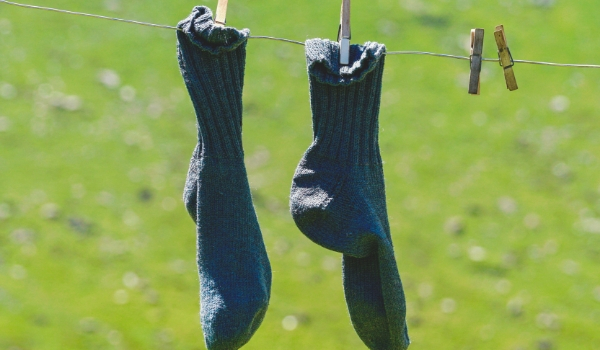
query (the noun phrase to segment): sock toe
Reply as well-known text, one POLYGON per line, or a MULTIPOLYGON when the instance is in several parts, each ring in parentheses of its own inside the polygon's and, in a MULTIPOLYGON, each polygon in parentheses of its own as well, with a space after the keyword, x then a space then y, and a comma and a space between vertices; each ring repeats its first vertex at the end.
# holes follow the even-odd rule
POLYGON ((206 315, 202 315, 205 332, 205 342, 209 350, 235 350, 240 348, 248 342, 257 330, 262 322, 266 313, 268 306, 268 298, 265 294, 264 298, 254 298, 235 302, 234 305, 229 305, 223 310, 206 315))

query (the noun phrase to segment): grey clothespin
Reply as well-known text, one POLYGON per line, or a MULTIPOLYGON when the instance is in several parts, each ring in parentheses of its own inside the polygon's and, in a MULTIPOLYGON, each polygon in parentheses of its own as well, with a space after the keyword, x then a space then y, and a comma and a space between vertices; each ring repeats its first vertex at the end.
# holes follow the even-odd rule
POLYGON ((480 91, 480 76, 482 64, 483 41, 484 37, 484 29, 477 28, 471 30, 471 44, 470 65, 469 94, 479 95, 480 91))
POLYGON ((338 32, 338 41, 340 45, 340 64, 345 65, 349 65, 350 38, 351 40, 350 17, 350 0, 343 0, 342 2, 340 20, 340 24, 338 32))

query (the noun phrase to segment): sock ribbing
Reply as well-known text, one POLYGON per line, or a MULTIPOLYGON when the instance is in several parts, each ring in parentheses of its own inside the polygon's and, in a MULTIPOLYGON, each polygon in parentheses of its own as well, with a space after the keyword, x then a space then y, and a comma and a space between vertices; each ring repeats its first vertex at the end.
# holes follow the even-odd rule
POLYGON ((181 72, 195 107, 199 131, 198 138, 202 144, 199 156, 222 158, 243 158, 242 135, 242 100, 247 40, 250 32, 246 29, 241 31, 234 28, 214 26, 210 9, 202 6, 195 8, 190 16, 177 25, 182 31, 177 31, 178 41, 178 55, 181 72))
POLYGON ((339 66, 339 46, 336 42, 314 39, 307 41, 306 46, 310 80, 311 106, 313 113, 313 132, 314 142, 311 147, 319 154, 325 157, 335 159, 344 164, 376 164, 381 163, 378 141, 378 110, 379 112, 385 46, 374 43, 368 43, 363 46, 352 45, 350 53, 352 66, 339 66))

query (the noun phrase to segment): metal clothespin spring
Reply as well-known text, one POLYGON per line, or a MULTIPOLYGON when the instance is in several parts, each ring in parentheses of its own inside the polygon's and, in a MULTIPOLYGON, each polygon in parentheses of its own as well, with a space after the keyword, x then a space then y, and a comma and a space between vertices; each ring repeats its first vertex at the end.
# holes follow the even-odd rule
POLYGON ((473 57, 482 57, 482 55, 478 54, 472 54, 469 56, 469 60, 471 64, 472 62, 473 57))
POLYGON ((507 66, 503 66, 501 58, 501 51, 498 51, 499 65, 505 69, 506 69, 510 68, 514 66, 514 62, 513 57, 511 53, 509 48, 507 46, 506 51, 507 51, 510 58, 511 64, 507 66))

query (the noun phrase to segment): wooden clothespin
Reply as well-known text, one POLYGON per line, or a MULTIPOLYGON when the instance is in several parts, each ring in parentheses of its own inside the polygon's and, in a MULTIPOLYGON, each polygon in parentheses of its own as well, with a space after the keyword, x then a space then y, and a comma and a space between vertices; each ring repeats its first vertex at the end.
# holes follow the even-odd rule
POLYGON ((511 52, 508 47, 503 25, 500 25, 495 28, 494 34, 497 45, 500 64, 504 69, 504 74, 507 86, 507 88, 511 91, 517 90, 518 88, 516 80, 513 69, 514 63, 511 52))
POLYGON ((225 26, 226 22, 226 17, 228 2, 228 0, 219 0, 218 3, 216 12, 215 21, 214 19, 215 26, 221 27, 225 26))
POLYGON ((343 0, 342 2, 340 20, 340 24, 338 32, 338 41, 340 45, 340 64, 344 65, 348 65, 349 63, 350 41, 351 37, 350 20, 350 0, 343 0))
POLYGON ((469 94, 480 95, 480 75, 482 64, 483 41, 484 37, 484 29, 477 28, 471 30, 471 47, 470 60, 471 62, 470 67, 469 94))

